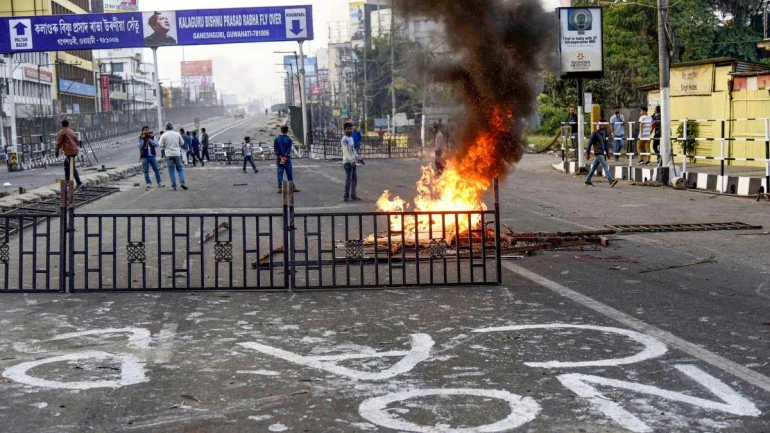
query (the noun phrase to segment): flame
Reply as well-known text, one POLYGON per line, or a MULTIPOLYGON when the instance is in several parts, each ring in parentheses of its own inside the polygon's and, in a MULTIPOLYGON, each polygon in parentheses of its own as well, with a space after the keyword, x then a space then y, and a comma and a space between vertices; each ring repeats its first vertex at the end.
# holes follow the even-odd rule
MULTIPOLYGON (((459 212, 488 210, 483 201, 483 195, 492 185, 494 178, 501 175, 495 160, 498 156, 500 142, 508 132, 506 121, 511 116, 505 116, 498 110, 494 110, 486 130, 480 132, 465 154, 452 156, 445 162, 446 166, 440 176, 431 165, 421 167, 421 179, 416 183, 417 194, 414 200, 414 212, 459 212)), ((391 232, 406 232, 413 236, 426 240, 439 238, 452 239, 455 235, 466 233, 472 228, 479 228, 481 221, 481 215, 463 215, 447 214, 446 216, 438 215, 402 215, 390 217, 391 232)), ((397 196, 392 197, 387 189, 377 201, 377 210, 385 212, 396 212, 400 213, 408 211, 409 203, 397 196)))

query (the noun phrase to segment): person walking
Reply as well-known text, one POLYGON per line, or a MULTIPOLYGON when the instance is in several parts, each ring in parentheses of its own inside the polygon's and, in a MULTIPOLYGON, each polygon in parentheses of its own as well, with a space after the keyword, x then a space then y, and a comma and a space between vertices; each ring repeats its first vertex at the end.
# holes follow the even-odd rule
POLYGON ((434 161, 436 173, 440 177, 445 168, 445 164, 443 156, 447 146, 447 141, 443 133, 439 124, 434 124, 433 128, 434 132, 434 142, 435 146, 434 157, 434 161))
POLYGON ((613 139, 613 149, 615 161, 618 161, 623 148, 623 144, 625 133, 625 126, 624 128, 625 119, 624 115, 620 114, 620 110, 617 106, 614 110, 614 115, 610 119, 610 129, 613 139))
POLYGON ((248 136, 244 138, 244 142, 242 145, 243 167, 243 171, 244 175, 247 171, 246 170, 247 163, 250 164, 254 171, 254 173, 258 173, 258 170, 254 162, 253 157, 253 144, 248 136))
MULTIPOLYGON (((278 180, 278 193, 283 193, 282 189, 284 174, 285 173, 290 183, 294 181, 291 155, 293 148, 293 140, 288 135, 289 127, 285 125, 281 127, 281 134, 276 137, 274 141, 274 151, 276 159, 278 180)), ((301 192, 295 185, 293 191, 294 192, 301 192)))
POLYGON ((356 191, 357 185, 357 164, 363 164, 363 161, 356 152, 352 136, 353 126, 351 123, 344 123, 344 135, 341 140, 342 153, 343 159, 343 166, 346 174, 345 189, 343 199, 345 202, 362 200, 357 195, 356 191))
POLYGON ((176 174, 179 174, 180 185, 183 190, 189 189, 185 184, 184 166, 182 158, 183 150, 184 140, 180 134, 174 131, 171 123, 166 123, 166 131, 160 138, 159 146, 165 150, 172 190, 177 191, 176 174))
POLYGON ((652 123, 652 117, 648 115, 648 111, 647 107, 641 107, 640 112, 640 117, 639 121, 640 125, 639 132, 639 137, 638 152, 640 156, 640 161, 639 165, 649 165, 651 160, 650 152, 651 150, 650 146, 652 123))
POLYGON ((191 149, 193 162, 193 166, 196 166, 196 161, 200 161, 202 167, 204 167, 204 163, 201 157, 200 148, 200 142, 197 136, 197 132, 192 130, 191 149))
POLYGON ((188 165, 188 157, 191 141, 191 140, 186 133, 184 129, 185 128, 180 128, 179 133, 182 138, 184 142, 184 144, 182 147, 183 150, 182 157, 184 165, 188 165))
POLYGON ((83 184, 80 179, 75 163, 79 152, 79 144, 76 134, 69 127, 69 123, 66 119, 61 122, 61 129, 57 136, 55 152, 55 157, 58 158, 62 150, 65 157, 64 165, 65 171, 65 179, 68 183, 72 174, 76 183, 75 193, 83 188, 83 184), (73 168, 73 173, 70 173, 70 167, 71 163, 73 168))
POLYGON ((155 174, 158 188, 162 188, 166 186, 162 183, 162 179, 157 161, 157 151, 158 143, 155 139, 153 134, 147 126, 142 127, 142 133, 138 142, 138 147, 140 150, 142 158, 142 166, 147 186, 146 187, 147 191, 152 188, 152 182, 149 173, 150 166, 155 174))
POLYGON ((584 183, 587 186, 594 186, 592 179, 597 168, 601 165, 612 189, 618 182, 612 175, 610 168, 606 161, 605 157, 609 157, 609 146, 606 134, 606 121, 602 118, 597 128, 590 137, 588 145, 586 149, 586 159, 590 159, 590 153, 593 147, 595 159, 584 183))
POLYGON ((660 106, 656 106, 654 114, 652 117, 652 125, 651 127, 652 131, 651 135, 652 145, 653 150, 656 155, 657 161, 657 166, 662 166, 662 161, 660 153, 660 146, 662 131, 662 121, 661 110, 660 106))
POLYGON ((206 133, 206 128, 201 128, 201 139, 200 139, 202 151, 201 163, 204 159, 210 163, 209 146, 209 136, 207 132, 206 133))

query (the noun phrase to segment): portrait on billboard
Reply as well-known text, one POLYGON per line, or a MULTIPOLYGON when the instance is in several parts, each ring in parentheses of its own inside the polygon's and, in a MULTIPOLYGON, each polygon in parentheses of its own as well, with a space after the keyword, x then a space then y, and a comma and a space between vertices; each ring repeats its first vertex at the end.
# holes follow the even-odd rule
POLYGON ((176 12, 143 12, 144 30, 144 36, 145 46, 150 47, 177 45, 176 12))

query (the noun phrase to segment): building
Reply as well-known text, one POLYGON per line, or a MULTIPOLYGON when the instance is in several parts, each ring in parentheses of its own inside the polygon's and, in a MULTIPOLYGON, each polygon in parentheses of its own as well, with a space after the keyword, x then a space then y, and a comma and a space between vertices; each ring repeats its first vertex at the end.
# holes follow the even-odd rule
POLYGON ((155 73, 153 64, 144 62, 141 50, 126 49, 96 50, 98 58, 96 61, 100 82, 98 94, 99 106, 99 111, 138 111, 152 109, 156 107, 157 92, 155 92, 153 82, 155 73))
MULTIPOLYGON (((37 91, 39 95, 45 95, 47 72, 51 72, 53 103, 50 111, 57 113, 93 113, 96 109, 96 91, 92 52, 88 50, 76 50, 74 51, 64 51, 43 55, 14 56, 14 81, 19 79, 18 72, 21 68, 21 81, 31 81, 23 77, 36 76, 28 68, 36 69, 40 67, 42 82, 37 82, 38 86, 21 83, 19 96, 30 98, 29 94, 37 91), (19 65, 17 58, 22 58, 23 63, 19 65), (26 76, 24 71, 29 71, 26 76), (25 97, 23 92, 28 92, 25 97)), ((91 13, 90 0, 5 0, 0 3, 0 16, 58 15, 91 13)), ((28 105, 29 99, 24 99, 24 103, 17 101, 17 105, 28 105)), ((19 111, 23 115, 26 109, 22 107, 19 111)), ((44 106, 37 109, 45 111, 44 106)))
MULTIPOLYGON (((719 163, 722 155, 722 138, 725 138, 724 158, 766 158, 767 117, 770 112, 770 66, 728 58, 717 58, 672 65, 671 70, 671 113, 673 138, 684 119, 695 119, 697 124, 697 137, 711 139, 707 141, 697 141, 696 155, 716 158, 712 160, 699 160, 700 163, 719 163)), ((647 92, 648 106, 653 107, 660 105, 660 91, 657 83, 639 89, 647 92)), ((733 165, 765 166, 765 162, 728 160, 726 164, 733 165)), ((674 148, 675 153, 681 152, 681 148, 675 143, 674 148)))

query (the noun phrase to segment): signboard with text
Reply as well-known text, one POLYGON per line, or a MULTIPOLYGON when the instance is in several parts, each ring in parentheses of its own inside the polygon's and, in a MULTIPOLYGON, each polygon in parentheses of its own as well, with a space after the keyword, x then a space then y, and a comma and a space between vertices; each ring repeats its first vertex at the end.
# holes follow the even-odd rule
POLYGON ((558 8, 560 35, 560 46, 561 76, 566 79, 577 78, 595 79, 603 77, 604 72, 602 8, 558 8))
POLYGON ((141 12, 39 16, 0 18, 0 53, 36 52, 151 47, 175 45, 196 45, 313 40, 312 6, 286 6, 282 7, 272 7, 141 12))
POLYGON ((714 64, 707 64, 685 67, 677 67, 671 70, 670 81, 671 96, 700 95, 708 95, 712 93, 714 85, 714 64))
POLYGON ((101 90, 102 102, 102 112, 107 112, 111 111, 111 93, 110 84, 109 80, 110 76, 109 74, 102 74, 100 77, 101 90))

